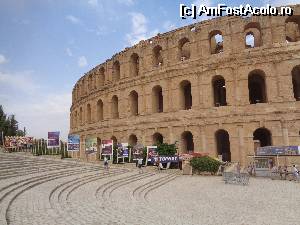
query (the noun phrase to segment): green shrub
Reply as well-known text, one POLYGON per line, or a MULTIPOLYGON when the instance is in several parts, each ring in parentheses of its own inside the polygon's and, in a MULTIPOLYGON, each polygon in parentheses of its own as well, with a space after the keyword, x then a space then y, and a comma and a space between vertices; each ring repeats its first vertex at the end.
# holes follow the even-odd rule
POLYGON ((217 172, 219 167, 221 164, 222 163, 208 156, 203 156, 205 157, 196 157, 191 159, 190 163, 193 169, 200 172, 208 172, 215 173, 217 172))
POLYGON ((177 151, 177 147, 176 144, 174 144, 160 143, 162 144, 158 144, 157 147, 158 154, 162 156, 174 156, 177 151))

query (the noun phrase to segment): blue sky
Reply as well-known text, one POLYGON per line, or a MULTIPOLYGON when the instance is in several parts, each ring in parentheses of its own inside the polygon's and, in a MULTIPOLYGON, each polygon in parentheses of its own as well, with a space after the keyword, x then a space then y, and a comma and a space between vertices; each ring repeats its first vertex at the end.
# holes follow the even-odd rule
POLYGON ((300 3, 300 0, 280 0, 270 1, 266 0, 260 1, 256 0, 242 1, 235 0, 231 1, 210 1, 146 0, 20 0, 0 0, 0 102, 8 114, 15 114, 21 128, 26 127, 29 135, 37 137, 47 137, 47 131, 61 131, 64 140, 69 130, 69 109, 71 105, 71 94, 73 85, 84 73, 113 55, 139 41, 190 23, 197 22, 192 20, 182 20, 179 16, 179 4, 184 3, 188 5, 192 3, 209 5, 213 6, 219 3, 223 3, 232 6, 237 6, 248 3, 254 6, 261 6, 266 4, 279 5, 300 3))

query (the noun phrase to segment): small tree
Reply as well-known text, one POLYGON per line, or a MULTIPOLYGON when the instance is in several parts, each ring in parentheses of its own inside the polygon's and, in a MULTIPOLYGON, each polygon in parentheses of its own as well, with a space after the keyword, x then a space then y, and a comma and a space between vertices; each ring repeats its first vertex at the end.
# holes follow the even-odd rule
POLYGON ((219 161, 212 158, 208 156, 203 156, 205 157, 195 157, 191 159, 190 163, 193 169, 200 172, 208 172, 215 173, 217 172, 219 167, 222 164, 219 161))
POLYGON ((158 145, 158 146, 157 150, 159 155, 168 156, 174 156, 176 153, 177 152, 177 148, 176 143, 173 144, 161 143, 159 144, 158 145))

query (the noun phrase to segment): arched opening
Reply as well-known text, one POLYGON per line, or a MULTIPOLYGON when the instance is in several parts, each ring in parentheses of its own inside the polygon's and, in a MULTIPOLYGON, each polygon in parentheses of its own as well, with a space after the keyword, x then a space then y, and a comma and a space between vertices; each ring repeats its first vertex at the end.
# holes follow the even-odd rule
POLYGON ((130 104, 130 112, 132 116, 134 116, 138 115, 138 93, 135 91, 131 91, 129 96, 130 104))
POLYGON ((163 135, 157 132, 158 133, 154 133, 152 137, 153 141, 154 146, 155 145, 164 143, 163 142, 163 135))
POLYGON ((273 145, 272 144, 272 137, 271 133, 268 129, 264 128, 259 128, 255 130, 253 134, 253 140, 255 140, 259 141, 260 145, 260 147, 269 146, 273 145))
POLYGON ((190 131, 187 131, 183 132, 181 136, 182 136, 182 147, 183 153, 195 152, 194 151, 194 147, 193 136, 191 132, 190 131))
POLYGON ((217 151, 218 155, 222 155, 222 161, 226 162, 226 161, 230 162, 231 160, 230 143, 229 135, 227 131, 223 130, 217 130, 215 134, 215 138, 217 147, 217 151))
POLYGON ((83 121, 83 119, 82 121, 83 113, 82 107, 80 107, 79 117, 79 121, 81 125, 83 121))
POLYGON ((117 146, 118 142, 117 138, 114 136, 113 137, 112 135, 111 140, 113 140, 113 145, 114 147, 117 146))
POLYGON ((267 102, 266 87, 265 82, 264 73, 260 71, 253 71, 249 74, 248 79, 248 84, 249 96, 249 100, 250 104, 262 103, 266 103, 267 102))
POLYGON ((182 61, 186 60, 190 58, 190 43, 188 38, 183 38, 179 40, 179 59, 182 61))
POLYGON ((131 73, 132 77, 138 76, 139 74, 139 56, 135 53, 133 53, 130 58, 131 65, 130 66, 131 73))
POLYGON ((113 81, 116 81, 120 79, 120 65, 119 61, 115 61, 113 64, 113 81))
POLYGON ((223 52, 223 39, 222 32, 218 30, 214 30, 216 31, 212 31, 209 36, 210 44, 211 55, 212 54, 217 54, 223 52))
POLYGON ((180 101, 181 109, 187 110, 191 109, 192 105, 192 98, 191 87, 191 83, 189 81, 185 80, 180 83, 180 90, 181 94, 180 101))
POLYGON ((137 140, 138 140, 136 135, 132 134, 129 136, 129 138, 128 142, 130 146, 135 146, 137 144, 137 140))
POLYGON ((254 48, 255 46, 255 40, 254 36, 252 32, 248 32, 245 37, 245 42, 246 48, 254 48))
POLYGON ((289 17, 288 17, 285 22, 286 42, 296 42, 300 40, 300 16, 298 15, 294 15, 289 17))
POLYGON ((163 100, 162 87, 158 85, 154 87, 153 86, 152 93, 152 105, 153 113, 158 113, 163 112, 163 100))
POLYGON ((261 36, 261 31, 260 24, 256 22, 251 22, 247 24, 244 29, 245 39, 245 47, 247 48, 251 48, 258 47, 262 45, 261 36))
POLYGON ((225 79, 221 76, 215 76, 212 80, 213 89, 214 99, 214 105, 218 107, 219 106, 225 106, 227 105, 226 98, 226 92, 225 79))
POLYGON ((154 47, 153 50, 153 65, 156 66, 161 66, 163 63, 162 51, 162 47, 158 45, 154 47))
POLYGON ((294 98, 297 100, 295 101, 300 101, 300 66, 297 66, 293 68, 292 73, 292 80, 293 88, 294 98))
POLYGON ((91 108, 90 104, 87 104, 87 123, 91 123, 91 108))
POLYGON ((118 102, 118 98, 115 94, 112 98, 112 104, 111 111, 113 120, 114 119, 119 118, 118 102))
POLYGON ((98 100, 97 105, 97 119, 98 121, 102 121, 103 119, 103 102, 100 98, 100 100, 98 100))
POLYGON ((98 87, 102 87, 104 85, 105 77, 105 71, 104 67, 100 67, 99 72, 98 83, 98 87))

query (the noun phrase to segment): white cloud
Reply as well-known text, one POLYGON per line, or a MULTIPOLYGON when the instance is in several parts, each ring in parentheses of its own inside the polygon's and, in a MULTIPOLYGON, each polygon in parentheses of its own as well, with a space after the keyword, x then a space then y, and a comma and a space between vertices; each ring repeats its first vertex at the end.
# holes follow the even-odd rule
POLYGON ((0 54, 0 64, 4 64, 8 62, 8 61, 4 55, 0 54))
POLYGON ((117 1, 121 4, 124 4, 129 6, 134 4, 134 0, 119 0, 117 1))
POLYGON ((66 48, 65 51, 68 56, 71 57, 73 56, 73 53, 70 48, 66 48))
POLYGON ((81 24, 82 23, 80 19, 72 15, 67 15, 66 18, 67 20, 74 24, 81 24))
POLYGON ((80 56, 78 59, 78 65, 79 67, 83 67, 87 66, 88 62, 87 64, 87 60, 85 56, 80 56))
POLYGON ((69 131, 69 114, 71 103, 71 88, 63 93, 58 93, 53 91, 47 92, 46 88, 41 86, 39 81, 33 79, 34 71, 29 71, 17 72, 13 73, 0 71, 0 101, 3 106, 6 113, 9 114, 15 114, 17 120, 21 129, 25 126, 29 135, 39 138, 46 138, 48 131, 60 130, 62 134, 62 139, 65 140, 69 131))
POLYGON ((191 3, 197 6, 203 5, 207 6, 211 6, 211 1, 209 0, 195 0, 191 3))
MULTIPOLYGON (((26 96, 25 99, 19 98, 6 97, 6 102, 4 102, 5 111, 9 114, 15 114, 16 118, 19 123, 19 128, 23 128, 25 125, 28 134, 37 138, 47 138, 47 131, 61 131, 62 139, 65 140, 69 131, 69 117, 71 102, 71 93, 54 94, 42 93, 36 94, 35 97, 31 96, 26 96)), ((0 94, 0 101, 2 97, 0 94)))
POLYGON ((132 45, 137 44, 139 41, 144 40, 148 38, 157 34, 158 32, 158 30, 154 30, 149 32, 147 26, 147 20, 145 16, 141 13, 136 13, 136 12, 130 14, 131 18, 131 22, 132 24, 130 33, 126 34, 126 38, 129 44, 132 45))
POLYGON ((98 6, 98 0, 89 0, 88 3, 90 5, 94 7, 98 6))
POLYGON ((20 91, 25 92, 23 93, 28 94, 32 93, 40 88, 40 86, 35 83, 31 76, 33 72, 34 71, 26 71, 14 73, 1 72, 0 70, 0 89, 3 89, 8 88, 9 90, 20 91))

